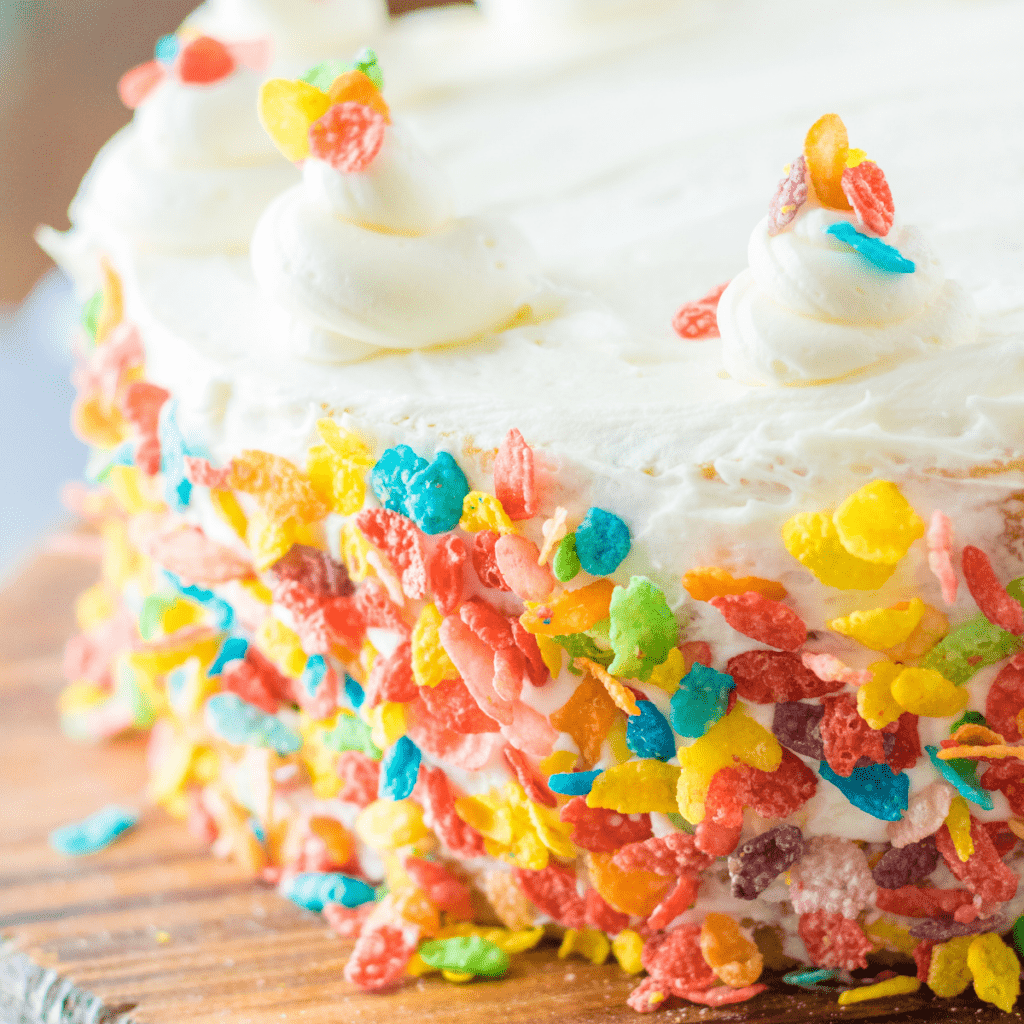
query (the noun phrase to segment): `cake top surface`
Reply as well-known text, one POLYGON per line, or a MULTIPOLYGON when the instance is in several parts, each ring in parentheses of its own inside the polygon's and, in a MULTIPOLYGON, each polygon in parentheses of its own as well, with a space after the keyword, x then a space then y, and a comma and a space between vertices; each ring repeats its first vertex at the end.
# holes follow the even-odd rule
MULTIPOLYGON (((306 440, 314 405, 420 430, 459 434, 472 422, 476 441, 488 446, 514 423, 536 444, 582 461, 659 473, 714 462, 720 474, 731 459, 746 476, 754 469, 769 488, 830 465, 836 442, 857 435, 865 463, 892 461, 919 446, 926 462, 952 469, 1010 455, 1018 440, 1023 283, 1012 253, 1023 216, 1017 199, 1020 144, 1000 126, 1019 120, 1020 75, 1007 25, 1023 15, 1007 2, 870 4, 840 28, 836 10, 795 0, 768 11, 758 4, 671 4, 648 15, 661 30, 641 43, 596 46, 589 55, 418 97, 393 113, 448 177, 457 212, 503 217, 529 241, 541 270, 521 323, 477 342, 334 364, 294 356, 292 317, 256 286, 246 254, 226 251, 203 257, 138 251, 131 259, 152 375, 164 383, 201 378, 215 392, 224 442, 287 449, 306 440), (725 374, 721 342, 681 340, 671 329, 675 310, 744 270, 750 230, 763 218, 783 166, 798 154, 807 128, 825 108, 843 113, 855 141, 883 165, 896 202, 897 225, 916 225, 937 251, 947 277, 960 282, 981 310, 979 338, 972 345, 913 356, 891 368, 870 370, 840 382, 804 388, 752 387, 725 374), (758 449, 757 467, 743 453, 754 442, 758 449)), ((401 27, 390 44, 401 50, 401 27)), ((381 46, 386 71, 388 37, 381 46)))

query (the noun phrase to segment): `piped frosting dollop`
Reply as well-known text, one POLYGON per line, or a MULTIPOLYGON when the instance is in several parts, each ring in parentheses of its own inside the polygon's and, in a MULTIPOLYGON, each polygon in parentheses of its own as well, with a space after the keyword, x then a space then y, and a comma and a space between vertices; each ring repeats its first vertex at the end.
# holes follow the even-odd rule
POLYGON ((938 256, 919 228, 896 224, 890 192, 881 171, 859 151, 849 149, 844 126, 836 115, 826 115, 809 131, 804 154, 788 168, 767 216, 753 231, 748 248, 749 265, 723 293, 717 312, 725 369, 735 378, 749 384, 804 385, 826 383, 875 366, 889 365, 913 355, 970 343, 977 336, 978 318, 972 299, 958 283, 946 279, 938 256))
POLYGON ((404 127, 394 123, 371 78, 379 75, 372 60, 340 73, 325 92, 308 82, 269 82, 264 88, 260 109, 269 132, 287 154, 303 159, 303 183, 285 192, 269 207, 256 228, 251 250, 253 268, 259 284, 294 317, 290 344, 294 353, 334 361, 352 361, 382 349, 409 349, 468 342, 505 327, 526 304, 532 290, 533 254, 516 230, 496 217, 455 215, 445 179, 404 127))

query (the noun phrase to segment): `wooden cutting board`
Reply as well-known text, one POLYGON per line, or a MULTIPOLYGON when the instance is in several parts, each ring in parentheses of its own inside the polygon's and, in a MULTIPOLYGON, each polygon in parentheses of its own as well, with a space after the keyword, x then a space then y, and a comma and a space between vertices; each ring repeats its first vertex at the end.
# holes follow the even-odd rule
MULTIPOLYGON (((334 937, 317 916, 294 907, 268 887, 248 879, 233 864, 215 859, 163 812, 145 809, 140 826, 102 853, 74 860, 57 855, 47 844, 48 831, 113 802, 138 805, 144 777, 143 744, 138 738, 85 748, 61 737, 53 709, 60 686, 60 651, 73 629, 71 606, 74 595, 95 579, 96 566, 66 557, 40 556, 0 596, 0 1023, 5 1024, 129 1024, 183 1024, 187 1022, 229 1024, 378 1024, 407 1021, 417 1024, 496 1024, 504 1022, 575 1024, 636 1021, 623 1001, 635 982, 613 964, 597 967, 579 959, 559 960, 552 945, 517 958, 512 973, 501 981, 454 986, 428 976, 384 997, 360 994, 341 978, 350 945, 334 937)), ((779 983, 749 1004, 718 1010, 683 1005, 659 1012, 661 1022, 734 1021, 795 1024, 824 1020, 951 1021, 966 1018, 977 1024, 1012 1019, 967 994, 952 1002, 931 999, 928 993, 839 1008, 830 997, 801 994, 779 983)))

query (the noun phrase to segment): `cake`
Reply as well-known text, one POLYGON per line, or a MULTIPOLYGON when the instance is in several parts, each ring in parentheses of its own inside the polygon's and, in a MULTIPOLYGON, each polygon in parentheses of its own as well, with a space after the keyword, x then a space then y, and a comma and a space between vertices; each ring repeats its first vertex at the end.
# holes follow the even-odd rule
POLYGON ((95 449, 75 504, 103 533, 103 579, 80 599, 60 715, 69 734, 92 741, 126 729, 150 729, 150 799, 355 942, 345 977, 381 991, 433 970, 455 981, 503 974, 511 957, 552 936, 561 949, 641 976, 628 1002, 643 1013, 678 999, 715 1006, 757 998, 770 974, 802 987, 836 986, 841 1004, 929 988, 948 998, 968 988, 1008 1012, 1018 996, 1021 849, 1024 709, 1020 273, 1006 239, 1019 218, 1012 142, 998 126, 1019 117, 1009 3, 875 5, 841 29, 821 4, 736 11, 690 3, 506 3, 422 13, 387 26, 374 5, 211 1, 121 84, 136 118, 100 155, 72 208, 73 231, 41 239, 74 276, 84 304, 76 427, 95 449), (366 38, 339 42, 324 26, 358 23, 366 38))

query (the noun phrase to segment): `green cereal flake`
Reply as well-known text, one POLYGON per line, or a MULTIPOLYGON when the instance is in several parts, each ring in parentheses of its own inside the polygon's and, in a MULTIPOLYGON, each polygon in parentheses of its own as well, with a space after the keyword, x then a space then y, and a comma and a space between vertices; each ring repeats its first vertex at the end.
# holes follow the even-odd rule
POLYGON ((591 637, 584 633, 578 633, 567 635, 555 635, 551 639, 564 648, 569 656, 569 670, 575 675, 582 675, 581 671, 573 666, 574 659, 582 657, 589 659, 607 668, 614 658, 614 652, 600 648, 591 637))
POLYGON ((338 715, 334 730, 324 733, 323 740, 326 746, 338 752, 353 750, 365 753, 374 760, 382 760, 382 752, 372 740, 370 727, 358 717, 344 712, 338 715))
POLYGON ((956 628, 938 643, 923 659, 921 666, 938 672, 955 685, 963 685, 981 668, 998 662, 1014 654, 1021 647, 1021 640, 990 622, 981 612, 956 628))
POLYGON ((501 977, 506 973, 510 965, 509 955, 497 945, 476 935, 468 935, 425 942, 419 948, 418 953, 422 960, 435 969, 492 978, 501 977))
POLYGON ((88 336, 90 342, 95 343, 99 317, 103 302, 102 292, 98 290, 84 303, 81 313, 81 323, 88 336))
POLYGON ((582 566, 576 551, 576 539, 574 533, 568 533, 559 543, 552 561, 552 571, 557 580, 564 583, 572 580, 581 571, 582 566))
POLYGON ((610 612, 611 623, 610 640, 616 658, 609 667, 610 674, 647 681, 654 667, 664 662, 678 641, 678 625, 661 590, 645 577, 634 576, 627 587, 616 586, 611 599, 610 612))

